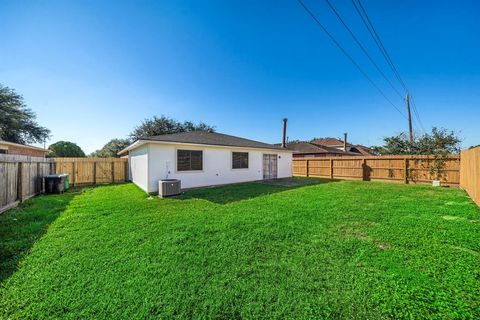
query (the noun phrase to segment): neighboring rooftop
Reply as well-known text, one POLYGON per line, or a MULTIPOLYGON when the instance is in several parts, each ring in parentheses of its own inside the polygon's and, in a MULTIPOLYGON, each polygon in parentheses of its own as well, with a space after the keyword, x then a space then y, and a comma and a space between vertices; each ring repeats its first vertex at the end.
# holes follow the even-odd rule
POLYGON ((350 147, 350 151, 357 152, 357 151, 363 155, 366 156, 376 155, 376 154, 372 149, 362 145, 354 145, 350 147))
POLYGON ((32 156, 37 156, 42 157, 46 155, 49 151, 49 150, 33 146, 20 144, 2 140, 0 140, 0 154, 12 154, 32 156))
POLYGON ((287 144, 287 149, 294 151, 294 153, 309 154, 314 154, 321 153, 330 154, 353 155, 357 155, 356 153, 348 152, 335 148, 317 144, 310 142, 294 142, 287 144))
MULTIPOLYGON (((156 141, 171 142, 192 144, 224 146, 234 147, 255 148, 285 150, 287 149, 275 145, 247 139, 215 132, 199 131, 194 131, 188 132, 146 137, 138 139, 137 141, 156 141)), ((130 149, 130 146, 119 153, 121 153, 130 149)))
MULTIPOLYGON (((344 150, 344 144, 342 139, 336 138, 332 138, 328 137, 326 138, 318 138, 311 141, 303 141, 287 142, 287 149, 292 150, 294 154, 300 155, 303 154, 307 155, 318 154, 323 154, 351 156, 371 156, 376 154, 371 149, 362 145, 355 145, 348 143, 346 145, 346 150, 344 150)), ((281 146, 278 143, 277 146, 281 146)))
POLYGON ((311 141, 313 143, 318 145, 329 146, 343 146, 343 140, 336 138, 327 137, 325 138, 318 138, 311 141))

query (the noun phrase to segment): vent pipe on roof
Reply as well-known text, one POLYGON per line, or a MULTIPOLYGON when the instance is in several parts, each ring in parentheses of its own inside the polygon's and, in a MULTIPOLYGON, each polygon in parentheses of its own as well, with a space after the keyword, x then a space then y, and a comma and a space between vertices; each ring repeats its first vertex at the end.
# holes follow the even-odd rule
POLYGON ((347 150, 347 133, 344 133, 344 135, 343 148, 346 153, 347 150))
POLYGON ((282 143, 281 147, 284 148, 286 148, 286 136, 287 120, 289 119, 285 118, 283 120, 283 128, 282 143))

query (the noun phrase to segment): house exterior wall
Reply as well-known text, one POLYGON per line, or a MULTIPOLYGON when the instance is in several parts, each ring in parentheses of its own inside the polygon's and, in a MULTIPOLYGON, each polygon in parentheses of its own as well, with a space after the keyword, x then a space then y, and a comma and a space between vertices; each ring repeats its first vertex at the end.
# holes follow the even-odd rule
POLYGON ((292 155, 290 151, 276 150, 267 150, 243 148, 215 146, 208 146, 176 144, 149 143, 131 151, 129 157, 131 169, 131 180, 144 190, 148 192, 158 192, 158 181, 162 179, 177 179, 181 180, 182 188, 189 188, 233 183, 262 180, 263 176, 263 154, 278 154, 278 178, 292 177, 291 166, 292 155), (199 171, 177 171, 176 164, 176 155, 178 149, 187 150, 203 150, 203 170, 199 171), (249 152, 249 169, 232 169, 232 152, 249 152), (144 176, 148 176, 148 181, 145 182, 144 176))
POLYGON ((133 182, 143 190, 148 192, 148 174, 149 166, 148 168, 149 150, 149 145, 143 145, 129 152, 128 160, 129 164, 129 179, 133 182))
POLYGON ((47 151, 44 151, 27 147, 12 145, 2 144, 0 141, 0 150, 1 150, 5 151, 1 153, 4 153, 14 155, 21 155, 37 157, 45 157, 47 151))

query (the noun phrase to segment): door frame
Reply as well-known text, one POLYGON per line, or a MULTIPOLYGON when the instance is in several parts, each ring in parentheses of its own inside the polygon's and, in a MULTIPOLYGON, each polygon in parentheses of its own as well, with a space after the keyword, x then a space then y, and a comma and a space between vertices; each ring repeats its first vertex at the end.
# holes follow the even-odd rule
POLYGON ((262 168, 263 180, 268 180, 277 179, 278 175, 278 154, 268 154, 264 153, 266 154, 262 154, 262 168), (266 174, 266 168, 265 164, 267 160, 268 162, 268 174, 266 174), (275 163, 274 167, 273 163, 275 163))

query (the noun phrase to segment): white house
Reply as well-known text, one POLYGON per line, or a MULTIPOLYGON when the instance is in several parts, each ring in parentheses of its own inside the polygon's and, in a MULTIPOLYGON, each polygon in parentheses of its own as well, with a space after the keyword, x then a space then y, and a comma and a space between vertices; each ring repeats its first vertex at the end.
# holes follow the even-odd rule
POLYGON ((123 150, 118 154, 125 154, 128 150, 130 180, 148 193, 158 192, 158 181, 164 179, 180 179, 182 188, 188 188, 217 185, 242 182, 291 177, 292 151, 282 147, 242 138, 219 133, 199 131, 148 137, 138 140, 123 150))

